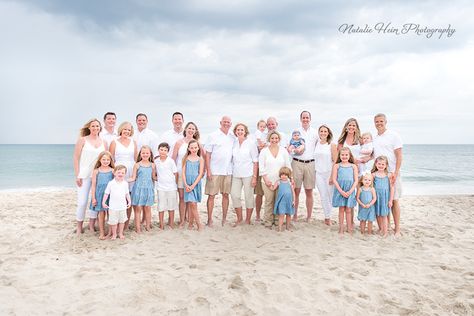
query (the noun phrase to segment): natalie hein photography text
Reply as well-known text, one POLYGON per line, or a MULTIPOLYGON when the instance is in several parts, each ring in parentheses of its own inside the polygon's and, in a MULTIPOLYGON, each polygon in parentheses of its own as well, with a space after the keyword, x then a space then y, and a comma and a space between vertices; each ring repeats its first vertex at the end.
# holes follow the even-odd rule
POLYGON ((406 23, 399 27, 394 26, 391 22, 386 23, 380 22, 372 26, 366 24, 363 26, 359 26, 352 24, 347 24, 347 23, 340 25, 338 29, 340 33, 347 34, 384 34, 401 35, 414 34, 420 36, 424 36, 427 38, 436 38, 440 39, 444 36, 450 38, 457 31, 451 27, 451 24, 444 28, 434 28, 414 23, 406 23))

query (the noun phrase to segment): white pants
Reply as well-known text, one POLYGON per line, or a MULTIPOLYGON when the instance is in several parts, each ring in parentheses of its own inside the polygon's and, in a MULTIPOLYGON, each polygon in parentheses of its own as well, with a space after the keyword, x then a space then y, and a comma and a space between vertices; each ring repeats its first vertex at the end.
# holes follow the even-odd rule
MULTIPOLYGON (((76 212, 76 217, 77 221, 84 221, 86 208, 88 207, 89 195, 91 188, 92 179, 90 178, 84 178, 86 179, 82 179, 82 185, 81 187, 77 187, 77 204, 78 204, 76 212)), ((98 203, 102 203, 100 202, 98 201, 98 203)))
POLYGON ((333 193, 334 187, 333 185, 329 185, 329 180, 331 176, 331 171, 327 172, 321 173, 316 172, 316 185, 320 195, 322 207, 324 212, 325 219, 331 218, 332 204, 333 193))
POLYGON ((248 177, 243 177, 245 178, 237 177, 232 177, 231 189, 231 193, 232 203, 234 208, 238 208, 242 207, 241 200, 242 186, 244 190, 245 206, 247 209, 254 208, 254 189, 251 185, 252 180, 252 176, 248 177))

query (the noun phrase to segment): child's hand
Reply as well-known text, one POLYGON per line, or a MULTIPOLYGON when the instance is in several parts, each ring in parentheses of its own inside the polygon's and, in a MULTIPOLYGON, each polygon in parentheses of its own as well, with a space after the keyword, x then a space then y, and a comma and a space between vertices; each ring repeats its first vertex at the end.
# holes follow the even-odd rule
POLYGON ((127 209, 131 207, 131 202, 128 202, 127 205, 127 209))
POLYGON ((92 200, 92 204, 94 207, 97 206, 97 201, 94 197, 92 200))
POLYGON ((185 186, 186 192, 188 192, 192 191, 190 186, 187 185, 185 186))
POLYGON ((76 183, 78 187, 81 187, 82 185, 82 179, 80 178, 76 178, 76 183))
POLYGON ((393 204, 393 200, 389 200, 388 205, 389 208, 392 208, 393 204))
POLYGON ((109 208, 107 204, 105 202, 101 204, 103 205, 101 206, 105 209, 108 209, 109 208))
POLYGON ((333 185, 334 184, 332 178, 333 177, 330 178, 328 183, 330 184, 328 185, 333 185))
POLYGON ((344 192, 343 190, 343 194, 342 194, 344 198, 347 198, 351 195, 347 192, 344 192))

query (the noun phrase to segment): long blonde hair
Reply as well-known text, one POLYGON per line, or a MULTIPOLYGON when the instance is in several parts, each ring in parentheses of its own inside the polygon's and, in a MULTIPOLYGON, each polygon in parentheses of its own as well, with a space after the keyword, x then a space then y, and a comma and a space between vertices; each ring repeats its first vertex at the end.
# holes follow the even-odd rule
POLYGON ((190 140, 187 147, 187 151, 182 160, 182 166, 184 166, 189 155, 191 154, 189 148, 191 144, 196 143, 198 146, 198 150, 197 154, 200 158, 201 156, 201 147, 198 141, 194 139, 190 140))
POLYGON ((339 150, 336 163, 338 163, 342 162, 341 158, 340 157, 341 152, 346 151, 348 151, 350 156, 349 157, 349 162, 353 164, 354 164, 354 157, 349 147, 343 147, 339 150))
POLYGON ((338 140, 338 144, 343 145, 344 145, 346 139, 348 134, 347 127, 351 122, 355 122, 356 128, 354 135, 354 143, 352 144, 348 144, 351 145, 360 144, 360 129, 357 120, 354 118, 349 118, 345 123, 343 128, 342 129, 341 134, 338 140))
POLYGON ((113 170, 115 167, 115 166, 114 162, 112 158, 112 154, 108 151, 104 151, 100 153, 94 166, 94 169, 99 169, 97 168, 101 167, 101 161, 102 157, 107 155, 109 157, 110 161, 109 167, 110 166, 113 170))
POLYGON ((90 135, 90 128, 91 124, 95 121, 99 123, 100 129, 99 134, 101 130, 102 132, 102 125, 98 119, 94 118, 86 122, 84 125, 80 130, 80 136, 83 137, 90 135))
POLYGON ((385 169, 383 170, 386 174, 390 173, 388 171, 388 164, 389 166, 388 158, 386 156, 382 155, 380 156, 379 156, 375 159, 371 172, 373 173, 379 170, 377 169, 376 164, 376 163, 381 160, 385 161, 386 165, 385 169))

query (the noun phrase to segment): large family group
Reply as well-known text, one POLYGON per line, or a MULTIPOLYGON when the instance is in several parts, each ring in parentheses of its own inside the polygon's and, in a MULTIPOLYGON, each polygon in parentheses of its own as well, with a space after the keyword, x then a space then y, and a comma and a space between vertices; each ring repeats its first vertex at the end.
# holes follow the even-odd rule
POLYGON ((278 231, 292 229, 291 219, 298 220, 299 195, 303 187, 306 198, 306 221, 311 221, 313 206, 313 188, 318 189, 326 225, 331 225, 331 210, 339 207, 339 234, 352 233, 354 224, 354 207, 358 204, 358 217, 361 233, 373 234, 372 223, 377 220, 380 235, 386 237, 390 232, 390 210, 393 216, 394 236, 400 236, 400 214, 402 142, 398 134, 386 128, 387 120, 384 114, 375 114, 374 123, 378 134, 361 133, 357 120, 353 118, 347 120, 338 139, 333 139, 333 133, 326 124, 316 129, 311 126, 311 113, 305 110, 299 114, 300 124, 289 136, 278 130, 278 121, 273 117, 256 122, 256 131, 251 133, 247 125, 239 122, 232 127, 231 117, 223 116, 219 122, 220 127, 201 142, 198 126, 192 122, 184 123, 184 115, 176 111, 171 117, 173 128, 159 136, 147 127, 149 118, 143 113, 136 114, 136 131, 131 122, 123 122, 115 130, 116 114, 108 111, 104 116, 104 128, 98 119, 90 119, 80 131, 80 136, 76 144, 73 157, 77 188, 78 204, 76 214, 78 235, 82 233, 86 210, 89 217, 89 229, 93 232, 98 221, 100 239, 124 239, 124 228, 128 227, 133 208, 135 232, 140 233, 143 227, 147 230, 152 229, 152 209, 156 196, 160 230, 165 228, 164 213, 168 212, 168 227, 175 228, 174 212, 179 209, 179 227, 203 229, 197 206, 202 200, 202 178, 206 179, 204 192, 207 196, 207 226, 212 228, 215 196, 222 193, 222 225, 226 224, 230 196, 236 215, 235 225, 251 224, 254 207, 256 211, 255 221, 269 228, 276 227, 278 231), (104 227, 106 219, 109 226, 107 234, 104 227), (260 215, 262 206, 264 210, 262 219, 260 215), (247 210, 243 219, 243 207, 247 210))

